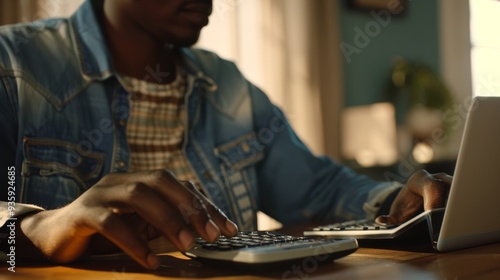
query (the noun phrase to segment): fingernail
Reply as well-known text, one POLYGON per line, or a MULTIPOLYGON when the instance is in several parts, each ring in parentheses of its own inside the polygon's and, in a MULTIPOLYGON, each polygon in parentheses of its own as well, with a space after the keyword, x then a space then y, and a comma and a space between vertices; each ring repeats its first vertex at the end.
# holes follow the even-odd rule
POLYGON ((220 230, 219 229, 211 219, 209 219, 206 224, 205 227, 205 229, 209 238, 209 241, 213 241, 217 239, 218 238, 220 234, 220 230))
POLYGON ((381 224, 387 224, 388 220, 388 216, 384 215, 382 216, 380 216, 376 218, 375 222, 381 224))
POLYGON ((194 244, 194 237, 192 233, 188 230, 187 229, 183 229, 179 234, 179 240, 181 243, 184 249, 187 251, 193 248, 194 244))
POLYGON ((154 253, 153 255, 152 253, 147 256, 147 262, 152 270, 156 270, 160 265, 160 263, 158 258, 154 253))
POLYGON ((237 234, 238 230, 238 229, 237 225, 228 219, 227 221, 226 219, 226 227, 233 235, 237 234))

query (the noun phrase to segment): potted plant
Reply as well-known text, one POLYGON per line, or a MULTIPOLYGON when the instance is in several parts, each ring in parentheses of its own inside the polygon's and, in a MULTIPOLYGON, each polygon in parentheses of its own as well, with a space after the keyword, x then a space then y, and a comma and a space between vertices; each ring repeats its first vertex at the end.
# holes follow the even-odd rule
POLYGON ((437 129, 447 130, 443 116, 445 111, 453 105, 453 98, 448 88, 439 76, 430 69, 427 65, 416 62, 411 62, 400 58, 396 60, 392 69, 388 90, 389 99, 395 105, 397 118, 398 127, 405 132, 412 139, 413 143, 407 143, 406 148, 400 144, 400 148, 403 152, 409 148, 412 149, 419 143, 424 142, 428 144, 435 144, 428 142, 432 141, 433 133, 437 129))
POLYGON ((444 119, 444 114, 453 104, 453 98, 448 88, 439 76, 435 73, 427 65, 420 63, 407 61, 398 57, 394 63, 388 88, 389 99, 394 105, 396 109, 396 122, 398 125, 398 142, 400 152, 404 155, 410 154, 418 163, 426 163, 434 160, 434 149, 436 142, 432 140, 437 130, 441 133, 447 133, 446 123, 444 119))

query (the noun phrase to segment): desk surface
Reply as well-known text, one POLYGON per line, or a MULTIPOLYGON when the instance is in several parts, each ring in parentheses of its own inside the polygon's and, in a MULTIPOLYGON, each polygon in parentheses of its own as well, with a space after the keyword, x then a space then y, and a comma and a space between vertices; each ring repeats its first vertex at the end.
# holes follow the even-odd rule
POLYGON ((311 262, 306 263, 298 270, 286 267, 277 269, 265 270, 238 270, 225 267, 216 267, 203 265, 187 258, 178 252, 165 253, 161 255, 162 266, 156 271, 151 272, 144 269, 125 256, 102 259, 91 259, 66 266, 53 266, 45 264, 17 265, 15 273, 9 272, 4 264, 0 267, 0 279, 49 279, 53 280, 66 279, 78 280, 83 279, 131 280, 146 279, 256 279, 473 279, 500 279, 500 243, 446 253, 422 252, 386 249, 362 248, 350 255, 327 264, 316 265, 311 262))

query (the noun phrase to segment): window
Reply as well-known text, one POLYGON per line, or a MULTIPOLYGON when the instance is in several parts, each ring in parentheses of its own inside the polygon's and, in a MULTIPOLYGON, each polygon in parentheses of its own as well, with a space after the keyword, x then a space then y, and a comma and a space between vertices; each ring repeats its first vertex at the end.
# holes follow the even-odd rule
POLYGON ((500 36, 498 36, 498 26, 500 26, 500 1, 496 0, 469 0, 470 10, 471 53, 472 79, 474 96, 483 95, 491 95, 500 96, 500 36))

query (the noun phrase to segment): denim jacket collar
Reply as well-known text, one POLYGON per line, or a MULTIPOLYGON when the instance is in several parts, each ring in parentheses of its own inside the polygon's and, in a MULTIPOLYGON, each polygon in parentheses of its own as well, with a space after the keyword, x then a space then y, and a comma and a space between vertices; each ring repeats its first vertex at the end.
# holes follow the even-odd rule
MULTIPOLYGON (((102 11, 103 0, 86 0, 78 10, 69 19, 72 39, 75 45, 77 55, 84 85, 95 80, 102 81, 115 76, 116 72, 113 66, 110 53, 103 33, 99 21, 99 15, 102 11)), ((233 94, 220 94, 220 91, 226 92, 227 89, 220 89, 216 81, 225 79, 225 74, 216 69, 204 67, 207 65, 212 65, 214 60, 219 60, 210 53, 200 54, 199 52, 195 52, 190 48, 178 48, 179 55, 178 56, 191 84, 190 89, 201 88, 205 89, 199 92, 202 94, 222 113, 227 116, 232 117, 238 109, 240 104, 244 101, 245 95, 233 94)), ((243 89, 237 89, 231 88, 230 92, 243 89)))
POLYGON ((74 30, 75 42, 78 48, 78 52, 82 74, 90 80, 94 79, 103 80, 108 78, 113 75, 114 71, 112 65, 111 60, 104 36, 100 27, 96 13, 100 8, 92 6, 95 5, 102 5, 102 1, 94 1, 86 0, 83 4, 70 19, 74 30))

